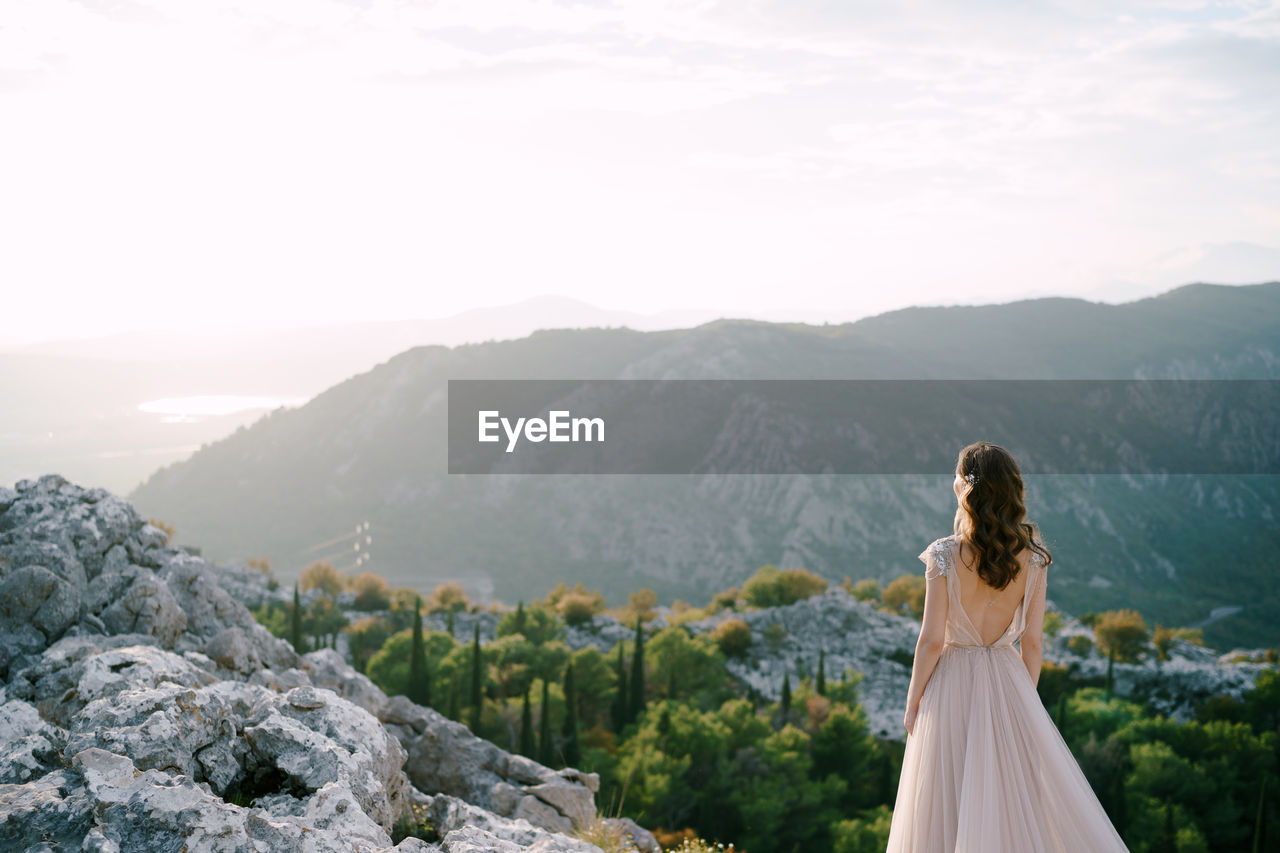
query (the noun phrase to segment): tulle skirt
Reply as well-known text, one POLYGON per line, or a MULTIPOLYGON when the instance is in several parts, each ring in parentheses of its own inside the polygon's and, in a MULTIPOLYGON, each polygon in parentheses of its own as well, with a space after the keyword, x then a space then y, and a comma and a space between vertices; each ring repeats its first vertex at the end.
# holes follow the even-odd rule
POLYGON ((1098 853, 1127 850, 1039 698, 1016 648, 1010 645, 991 647, 946 645, 922 697, 913 734, 907 740, 887 853, 1098 853))

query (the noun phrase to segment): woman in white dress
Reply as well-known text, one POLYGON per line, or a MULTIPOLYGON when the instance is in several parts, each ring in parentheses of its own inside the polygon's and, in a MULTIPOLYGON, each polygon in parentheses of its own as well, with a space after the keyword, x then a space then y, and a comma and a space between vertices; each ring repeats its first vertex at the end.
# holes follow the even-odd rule
POLYGON ((922 628, 917 643, 904 720, 908 735, 888 846, 889 853, 1098 853, 1127 850, 1037 695, 1036 686, 1041 667, 1047 572, 1052 559, 1033 524, 1026 521, 1023 484, 1018 464, 1002 446, 979 441, 961 450, 953 487, 959 502, 952 535, 935 540, 918 556, 925 563, 926 597, 922 628))

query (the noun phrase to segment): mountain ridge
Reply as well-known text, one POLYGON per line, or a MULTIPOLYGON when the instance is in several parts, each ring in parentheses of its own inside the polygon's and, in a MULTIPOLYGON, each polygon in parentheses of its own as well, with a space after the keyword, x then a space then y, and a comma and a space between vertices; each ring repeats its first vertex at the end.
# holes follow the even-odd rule
MULTIPOLYGON (((327 390, 297 410, 278 411, 154 475, 131 497, 219 555, 269 555, 286 578, 302 568, 301 550, 367 518, 377 528, 372 567, 398 583, 426 588, 450 578, 468 584, 475 595, 515 599, 563 579, 597 585, 613 600, 642 585, 695 600, 732 585, 765 563, 805 566, 831 579, 891 576, 914 571, 912 548, 950 530, 954 501, 946 478, 703 477, 699 478, 472 478, 444 474, 444 387, 447 378, 1259 378, 1280 377, 1280 283, 1234 288, 1194 285, 1116 306, 1072 300, 1081 313, 1063 315, 1060 298, 1048 297, 1003 305, 906 309, 834 328, 720 319, 691 329, 645 332, 623 329, 544 330, 519 339, 453 347, 415 347, 327 390), (1007 329, 1012 319, 1053 329, 1030 354, 1023 335, 981 335, 982 328, 1007 329)), ((1072 612, 1135 605, 1160 622, 1191 624, 1228 605, 1243 609, 1208 626, 1209 640, 1221 645, 1275 645, 1275 596, 1262 588, 1280 498, 1274 478, 1049 478, 1027 477, 1029 511, 1063 553, 1056 594, 1072 612), (1222 579, 1215 566, 1227 558, 1243 568, 1222 579)))

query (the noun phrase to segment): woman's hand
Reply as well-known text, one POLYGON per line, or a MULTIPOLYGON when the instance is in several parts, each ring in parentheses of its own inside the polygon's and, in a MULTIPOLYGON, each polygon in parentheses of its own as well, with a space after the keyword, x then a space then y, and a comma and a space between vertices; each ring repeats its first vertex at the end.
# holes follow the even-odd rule
POLYGON ((918 710, 918 702, 913 704, 909 704, 904 715, 904 725, 909 735, 913 734, 918 710))

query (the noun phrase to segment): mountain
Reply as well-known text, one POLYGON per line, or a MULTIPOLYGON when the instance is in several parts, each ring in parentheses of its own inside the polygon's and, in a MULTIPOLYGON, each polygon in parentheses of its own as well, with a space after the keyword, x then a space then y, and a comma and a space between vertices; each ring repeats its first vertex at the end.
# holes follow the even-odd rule
MULTIPOLYGON (((921 569, 915 556, 929 541, 950 531, 955 504, 947 476, 466 476, 445 474, 445 380, 465 378, 746 378, 1275 379, 1280 371, 1280 282, 1244 287, 1193 285, 1118 306, 1054 297, 995 305, 908 308, 846 324, 817 326, 722 319, 690 329, 642 332, 622 328, 540 331, 524 338, 452 347, 418 347, 333 387, 297 410, 279 410, 155 474, 131 495, 143 510, 177 525, 180 539, 201 542, 214 556, 269 556, 285 578, 327 552, 341 568, 355 567, 354 540, 343 536, 368 520, 367 566, 400 584, 427 589, 444 580, 460 580, 475 596, 512 600, 540 595, 561 580, 597 587, 614 603, 641 586, 701 604, 713 592, 740 583, 762 564, 805 567, 832 579, 888 578, 921 569)), ((1280 478, 1268 476, 1027 476, 1028 506, 1055 556, 1051 597, 1071 613, 1135 606, 1150 620, 1177 625, 1204 623, 1207 640, 1217 645, 1276 646, 1280 594, 1273 590, 1280 478)), ((1259 452, 1274 455, 1274 437, 1256 436, 1259 452)), ((940 404, 939 419, 965 417, 940 404)))
POLYGON ((449 345, 522 336, 541 328, 624 325, 637 329, 671 328, 715 317, 707 310, 672 311, 649 314, 604 309, 567 297, 543 295, 509 305, 475 309, 443 318, 339 324, 303 328, 200 333, 190 328, 120 334, 102 338, 49 341, 0 350, 0 398, 6 402, 6 419, 0 430, 0 482, 11 482, 56 470, 77 481, 121 492, 129 492, 160 466, 184 459, 203 444, 221 439, 275 407, 299 404, 336 383, 412 347, 427 344, 449 345), (220 412, 199 411, 210 396, 216 396, 220 412), (139 408, 155 400, 159 405, 139 408))

